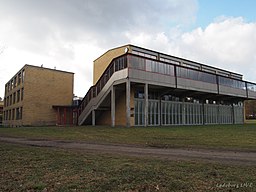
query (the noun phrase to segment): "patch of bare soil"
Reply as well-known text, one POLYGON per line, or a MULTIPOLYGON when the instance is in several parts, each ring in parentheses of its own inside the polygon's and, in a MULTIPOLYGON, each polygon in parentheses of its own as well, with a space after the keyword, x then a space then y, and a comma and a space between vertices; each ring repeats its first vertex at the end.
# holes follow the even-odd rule
POLYGON ((158 158, 168 160, 191 160, 196 161, 198 160, 203 161, 216 162, 226 164, 253 165, 256 165, 256 152, 254 151, 250 152, 246 151, 236 151, 234 150, 230 151, 226 150, 202 149, 171 148, 167 149, 162 148, 142 147, 130 145, 114 144, 95 144, 83 142, 70 141, 50 140, 33 140, 22 138, 0 137, 0 142, 11 143, 25 145, 40 147, 48 147, 66 149, 73 150, 77 150, 85 152, 89 152, 105 154, 115 154, 131 156, 140 157, 147 157, 158 158))

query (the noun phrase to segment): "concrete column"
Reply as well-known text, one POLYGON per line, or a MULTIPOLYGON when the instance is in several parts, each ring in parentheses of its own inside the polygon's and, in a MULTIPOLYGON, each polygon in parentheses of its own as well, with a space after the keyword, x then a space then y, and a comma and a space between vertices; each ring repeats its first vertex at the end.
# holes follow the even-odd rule
POLYGON ((95 109, 93 109, 92 112, 92 126, 95 126, 96 122, 95 115, 95 109))
POLYGON ((60 114, 60 110, 58 106, 57 113, 57 125, 60 125, 60 121, 61 117, 60 114))
POLYGON ((130 112, 131 114, 130 109, 130 81, 131 80, 127 79, 126 84, 126 126, 129 127, 130 127, 131 122, 130 119, 130 112))
POLYGON ((205 116, 205 100, 202 100, 202 123, 204 126, 206 121, 205 116))
POLYGON ((220 106, 221 106, 219 101, 215 104, 218 104, 217 117, 217 124, 223 124, 223 122, 221 122, 220 111, 220 106))
POLYGON ((182 124, 185 125, 186 119, 185 120, 186 116, 186 112, 185 103, 185 98, 182 98, 182 124))
POLYGON ((115 127, 115 89, 114 84, 111 89, 111 123, 112 127, 115 127))
POLYGON ((235 106, 233 105, 235 105, 233 102, 232 107, 232 124, 236 124, 236 119, 235 110, 235 106))
POLYGON ((64 116, 63 125, 66 125, 67 124, 66 115, 67 115, 66 112, 66 107, 64 107, 64 116))
POLYGON ((144 111, 144 118, 145 126, 144 124, 145 127, 148 126, 148 84, 146 83, 144 87, 144 104, 145 102, 144 111))

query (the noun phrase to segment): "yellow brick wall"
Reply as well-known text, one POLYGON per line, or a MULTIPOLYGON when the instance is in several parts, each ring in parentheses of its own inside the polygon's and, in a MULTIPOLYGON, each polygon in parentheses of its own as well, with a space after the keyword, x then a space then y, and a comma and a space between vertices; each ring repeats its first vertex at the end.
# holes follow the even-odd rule
POLYGON ((116 99, 115 108, 115 124, 118 126, 125 126, 126 124, 126 91, 122 91, 120 96, 116 99))
MULTIPOLYGON (((116 97, 115 106, 115 125, 118 126, 126 126, 126 91, 121 91, 123 92, 120 92, 118 97, 116 97)), ((96 120, 96 125, 111 125, 111 112, 110 110, 108 111, 104 111, 96 120)), ((134 126, 134 117, 132 114, 134 114, 134 89, 135 88, 131 87, 130 104, 131 112, 131 126, 134 126)))
POLYGON ((111 126, 111 111, 102 111, 101 115, 96 117, 96 125, 106 125, 111 126))
POLYGON ((125 54, 125 48, 130 46, 128 45, 120 47, 113 49, 112 49, 108 51, 104 54, 94 61, 93 72, 93 85, 95 85, 105 70, 114 58, 115 58, 124 54, 125 54))
POLYGON ((63 72, 61 71, 27 65, 25 65, 25 76, 24 83, 18 87, 12 90, 8 95, 13 93, 17 89, 24 87, 23 101, 10 106, 5 108, 8 109, 19 107, 23 107, 22 120, 8 121, 7 120, 6 124, 11 126, 26 125, 55 125, 56 121, 56 114, 52 106, 55 105, 71 105, 73 97, 73 87, 74 75, 73 73, 63 72))

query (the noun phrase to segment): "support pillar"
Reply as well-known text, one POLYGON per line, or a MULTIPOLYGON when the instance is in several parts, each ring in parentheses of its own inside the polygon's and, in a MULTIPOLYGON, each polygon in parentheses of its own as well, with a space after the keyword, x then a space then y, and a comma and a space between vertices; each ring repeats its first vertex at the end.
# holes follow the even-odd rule
POLYGON ((182 98, 182 125, 185 125, 186 121, 185 117, 186 119, 186 111, 185 102, 185 98, 182 98))
POLYGON ((130 109, 130 81, 131 80, 127 79, 126 84, 126 126, 129 127, 130 127, 130 112, 131 114, 130 109))
POLYGON ((95 118, 95 109, 93 109, 92 112, 92 126, 95 126, 95 121, 96 123, 95 118))
POLYGON ((232 107, 232 124, 236 124, 236 116, 235 113, 236 115, 235 110, 235 105, 233 102, 232 107))
POLYGON ((112 86, 111 93, 111 123, 112 127, 115 127, 115 88, 116 87, 112 86))
POLYGON ((66 107, 64 107, 64 116, 63 125, 66 125, 66 118, 67 114, 66 111, 66 107))
POLYGON ((57 125, 60 125, 60 118, 61 120, 60 112, 60 108, 58 106, 57 111, 57 125))
POLYGON ((202 124, 205 125, 206 123, 206 121, 205 116, 206 118, 205 111, 206 113, 205 108, 205 100, 202 100, 202 124))
POLYGON ((148 84, 146 83, 144 87, 144 104, 145 102, 144 109, 144 126, 147 127, 148 125, 148 84))

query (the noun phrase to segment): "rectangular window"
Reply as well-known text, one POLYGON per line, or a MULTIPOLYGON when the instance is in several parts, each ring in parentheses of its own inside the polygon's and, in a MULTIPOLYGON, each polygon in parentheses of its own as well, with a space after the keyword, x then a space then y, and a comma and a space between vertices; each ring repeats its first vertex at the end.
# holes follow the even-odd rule
POLYGON ((12 95, 10 95, 10 96, 9 103, 10 101, 9 105, 12 105, 12 95))
POLYGON ((11 91, 14 87, 14 83, 12 78, 11 83, 11 91))
POLYGON ((6 84, 5 87, 5 93, 9 92, 8 91, 8 84, 6 84))
POLYGON ((11 120, 11 110, 9 110, 9 120, 11 120))
POLYGON ((16 100, 16 93, 17 92, 13 93, 13 104, 15 104, 16 100))
POLYGON ((20 116, 20 109, 18 108, 16 108, 16 120, 19 120, 20 116))
POLYGON ((24 88, 22 88, 21 91, 21 102, 23 100, 24 96, 24 88))
POLYGON ((15 75, 13 82, 14 89, 17 85, 17 77, 15 75))
POLYGON ((23 107, 21 107, 20 110, 20 119, 22 119, 23 111, 23 107))
POLYGON ((18 75, 18 85, 20 85, 21 81, 21 71, 18 75))
POLYGON ((6 106, 9 106, 9 96, 7 97, 6 106))
POLYGON ((221 85, 230 87, 238 89, 246 89, 245 82, 243 81, 241 81, 225 77, 219 76, 219 84, 221 85))
POLYGON ((25 75, 25 70, 23 68, 22 73, 22 83, 24 83, 25 75))
POLYGON ((8 87, 8 93, 10 90, 10 83, 9 81, 7 85, 8 87))
POLYGON ((18 90, 17 93, 17 102, 21 101, 20 100, 20 90, 18 90))
POLYGON ((16 119, 15 118, 15 109, 12 109, 12 120, 16 119))
POLYGON ((5 111, 5 116, 4 120, 8 120, 8 111, 5 111))

